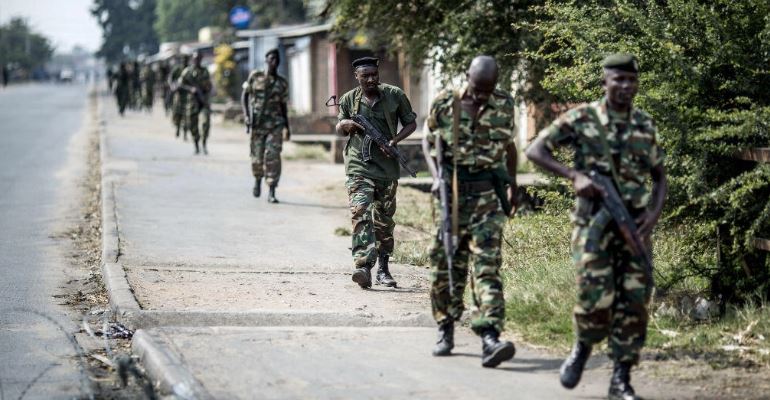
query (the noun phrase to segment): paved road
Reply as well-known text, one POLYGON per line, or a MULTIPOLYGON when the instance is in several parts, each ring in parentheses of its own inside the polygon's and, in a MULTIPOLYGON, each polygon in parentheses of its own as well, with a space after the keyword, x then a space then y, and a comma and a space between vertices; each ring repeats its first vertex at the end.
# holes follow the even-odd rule
POLYGON ((18 399, 27 388, 24 398, 70 398, 81 394, 80 379, 74 351, 64 333, 53 322, 31 312, 14 310, 21 308, 37 311, 59 322, 70 332, 75 329, 65 306, 61 306, 53 296, 69 276, 62 246, 64 242, 53 237, 64 230, 75 208, 79 153, 75 150, 88 100, 88 88, 82 85, 62 86, 37 84, 13 86, 0 92, 0 223, 0 343, 0 398, 18 399), (30 386, 30 382, 39 376, 38 380, 30 386))

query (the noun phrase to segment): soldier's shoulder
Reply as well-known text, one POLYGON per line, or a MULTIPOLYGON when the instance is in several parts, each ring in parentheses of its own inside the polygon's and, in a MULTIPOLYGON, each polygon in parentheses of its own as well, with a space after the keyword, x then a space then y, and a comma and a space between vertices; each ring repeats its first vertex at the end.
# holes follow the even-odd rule
POLYGON ((263 77, 264 76, 264 72, 260 70, 252 70, 248 76, 247 80, 252 80, 263 77))
POLYGON ((632 118, 638 123, 654 123, 654 119, 653 118, 650 114, 643 110, 638 108, 633 108, 632 114, 632 118))
POLYGON ((450 88, 445 88, 440 91, 435 97, 432 102, 432 108, 441 108, 446 106, 450 106, 454 95, 454 89, 450 88))
POLYGON ((288 80, 283 76, 279 74, 276 74, 277 80, 285 84, 288 84, 288 80))
POLYGON ((348 102, 352 102, 355 96, 355 94, 358 89, 359 88, 355 88, 351 90, 350 90, 339 97, 338 101, 339 103, 348 102))
POLYGON ((392 95, 405 95, 404 91, 400 88, 394 85, 392 85, 385 83, 381 83, 380 85, 380 89, 386 93, 392 95))
POLYGON ((512 112, 514 105, 514 100, 510 93, 506 92, 502 90, 497 89, 493 91, 492 98, 498 106, 508 109, 512 112))

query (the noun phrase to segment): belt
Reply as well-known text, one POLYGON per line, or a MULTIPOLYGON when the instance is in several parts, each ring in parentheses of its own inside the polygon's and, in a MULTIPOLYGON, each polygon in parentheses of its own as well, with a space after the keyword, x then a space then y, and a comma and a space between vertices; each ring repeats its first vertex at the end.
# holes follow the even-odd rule
POLYGON ((472 192, 480 192, 492 190, 495 188, 493 182, 489 181, 458 181, 458 190, 465 193, 472 192))

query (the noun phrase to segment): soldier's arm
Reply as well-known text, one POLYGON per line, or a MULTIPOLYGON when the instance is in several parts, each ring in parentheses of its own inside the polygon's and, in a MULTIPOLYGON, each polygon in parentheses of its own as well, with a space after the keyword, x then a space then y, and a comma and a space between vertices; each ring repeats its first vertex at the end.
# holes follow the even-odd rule
POLYGON ((432 177, 434 181, 434 185, 436 184, 439 178, 438 172, 437 163, 435 159, 431 154, 431 144, 429 140, 429 134, 423 135, 422 144, 422 149, 425 160, 432 177))
POLYGON ((397 108, 398 117, 403 126, 400 132, 391 140, 390 144, 395 145, 413 133, 416 129, 416 116, 406 95, 402 92, 398 92, 398 110, 397 108))
POLYGON ((247 87, 244 87, 242 91, 240 101, 241 101, 242 111, 244 116, 244 120, 245 124, 249 124, 250 123, 249 118, 249 93, 247 87))
POLYGON ((336 133, 342 136, 346 136, 351 133, 357 131, 364 131, 364 128, 359 124, 350 119, 351 117, 349 110, 349 106, 348 101, 346 96, 343 96, 340 102, 338 118, 338 122, 335 127, 336 133))
MULTIPOLYGON (((551 149, 546 144, 547 138, 547 134, 541 133, 525 152, 526 157, 540 167, 559 176, 569 179, 572 183, 576 193, 579 196, 591 198, 603 194, 603 189, 593 183, 593 181, 585 174, 567 166, 556 160, 551 149)), ((560 129, 552 126, 551 128, 560 129)))
POLYGON ((516 181, 516 177, 518 162, 518 152, 515 144, 512 140, 506 147, 506 166, 508 174, 511 178, 511 182, 507 193, 509 202, 514 206, 512 213, 514 213, 517 206, 516 202, 517 198, 516 194, 518 189, 516 181))
POLYGON ((638 227, 638 233, 642 238, 646 238, 651 234, 654 227, 657 223, 661 215, 667 194, 668 189, 667 177, 663 163, 651 169, 652 184, 653 182, 652 193, 652 202, 649 208, 637 219, 638 227))

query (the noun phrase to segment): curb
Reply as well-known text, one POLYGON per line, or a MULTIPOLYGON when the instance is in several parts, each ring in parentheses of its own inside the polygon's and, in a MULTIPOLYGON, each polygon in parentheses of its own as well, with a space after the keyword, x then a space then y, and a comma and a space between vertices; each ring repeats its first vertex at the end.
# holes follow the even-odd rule
POLYGON ((124 318, 129 321, 134 329, 143 329, 168 326, 181 327, 199 327, 222 326, 246 327, 289 326, 343 327, 435 327, 435 323, 432 317, 427 313, 420 313, 406 316, 396 319, 376 319, 368 314, 355 314, 336 312, 311 311, 259 310, 239 312, 189 311, 129 310, 122 308, 124 318))
POLYGON ((214 397, 206 391, 202 384, 195 379, 186 369, 182 360, 169 351, 164 350, 151 336, 143 330, 138 330, 134 334, 132 342, 132 352, 139 357, 148 374, 159 384, 162 393, 169 393, 182 400, 213 399, 214 397))
POLYGON ((110 175, 108 167, 108 155, 106 133, 106 122, 103 115, 103 106, 102 95, 97 94, 96 99, 97 103, 96 110, 98 120, 99 140, 101 191, 101 220, 102 242, 102 261, 101 270, 105 287, 108 293, 110 307, 120 321, 130 328, 133 328, 133 321, 141 310, 126 277, 125 271, 119 262, 120 252, 119 228, 118 223, 114 187, 116 179, 110 175))

